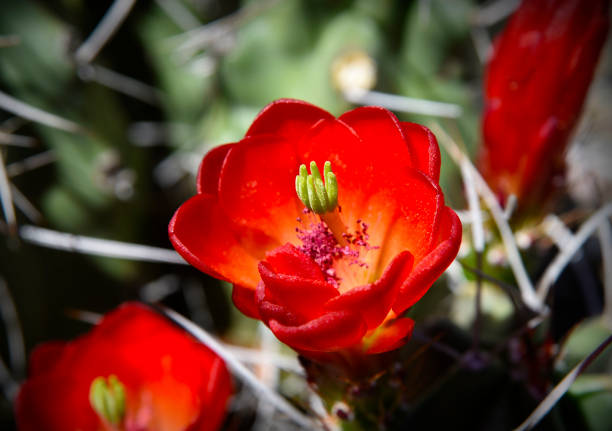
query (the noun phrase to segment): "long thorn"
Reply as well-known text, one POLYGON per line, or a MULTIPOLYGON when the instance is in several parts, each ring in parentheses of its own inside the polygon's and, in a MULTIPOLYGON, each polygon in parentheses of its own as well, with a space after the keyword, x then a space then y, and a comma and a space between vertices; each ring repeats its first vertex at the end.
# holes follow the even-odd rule
POLYGON ((181 1, 175 0, 156 0, 156 2, 161 9, 180 27, 185 31, 193 29, 201 25, 201 22, 183 5, 181 1))
POLYGON ((8 176, 12 178, 27 172, 49 164, 55 162, 57 158, 53 150, 49 150, 9 164, 6 168, 8 176))
POLYGON ((598 235, 601 249, 603 273, 604 297, 603 316, 608 325, 612 328, 612 230, 609 222, 602 222, 599 227, 598 231, 598 235))
POLYGON ((564 377, 527 418, 524 422, 519 425, 514 431, 523 431, 531 429, 547 414, 568 390, 574 381, 612 342, 612 334, 607 339, 602 342, 596 349, 578 364, 564 377))
POLYGON ((11 234, 15 234, 17 229, 17 224, 13 201, 13 196, 11 191, 11 187, 4 162, 2 151, 0 151, 0 199, 5 219, 11 234))
POLYGON ((168 317, 213 351, 223 359, 234 374, 238 378, 260 395, 264 397, 278 409, 298 424, 308 429, 316 428, 316 424, 309 418, 305 416, 277 393, 273 391, 261 382, 217 340, 204 330, 174 311, 166 308, 161 311, 168 317))
POLYGON ((521 0, 497 0, 492 2, 489 2, 485 5, 480 7, 473 16, 472 21, 475 24, 485 26, 490 26, 502 20, 511 14, 518 6, 521 0))
POLYGON ((29 225, 19 227, 19 235, 24 241, 41 246, 61 250, 85 254, 148 262, 155 262, 177 264, 187 264, 180 255, 173 250, 149 246, 96 238, 65 233, 29 225))
POLYGON ((19 116, 29 120, 55 128, 74 133, 84 133, 85 129, 72 121, 68 120, 25 103, 1 91, 0 92, 0 108, 19 116))
POLYGON ((155 106, 159 106, 163 95, 159 90, 154 87, 130 77, 118 73, 114 71, 101 66, 90 64, 84 64, 78 67, 78 76, 85 81, 93 81, 99 84, 143 102, 155 106))
POLYGON ((2 319, 7 335, 8 352, 13 373, 18 376, 25 376, 25 365, 26 359, 24 339, 16 307, 7 285, 4 279, 0 277, 0 318, 2 319))
POLYGON ((91 62, 106 43, 113 35, 124 20, 133 6, 136 0, 115 0, 101 20, 87 39, 77 50, 75 54, 75 58, 78 63, 87 63, 91 62))
POLYGON ((14 402, 15 399, 19 390, 19 386, 12 376, 8 368, 0 356, 0 387, 3 391, 5 396, 10 402, 14 402))
POLYGON ((11 191, 13 199, 15 205, 31 222, 36 223, 41 223, 43 216, 23 193, 13 184, 11 184, 11 191))
POLYGON ((504 216, 504 212, 499 204, 495 195, 488 186, 485 181, 466 155, 462 152, 453 140, 436 121, 429 125, 442 146, 446 149, 448 153, 457 165, 461 166, 461 163, 466 163, 471 171, 474 179, 475 184, 480 194, 491 213, 500 233, 507 255, 512 270, 517 282, 523 302, 531 309, 535 311, 542 311, 545 307, 541 300, 536 294, 535 290, 520 256, 519 250, 510 227, 504 216))
POLYGON ((0 129, 0 145, 6 145, 29 148, 35 147, 37 143, 36 139, 28 136, 19 135, 5 132, 0 129))
POLYGON ((460 117, 462 113, 462 109, 459 105, 448 103, 415 98, 360 89, 352 89, 343 93, 344 98, 351 103, 362 105, 373 105, 382 106, 390 110, 408 113, 450 118, 456 118, 460 117))
POLYGON ((541 302, 547 297, 549 291, 552 286, 576 252, 580 249, 582 245, 596 229, 610 217, 612 216, 612 203, 609 203, 601 208, 585 222, 584 222, 568 244, 566 244, 564 249, 560 251, 542 275, 537 285, 537 294, 541 302))

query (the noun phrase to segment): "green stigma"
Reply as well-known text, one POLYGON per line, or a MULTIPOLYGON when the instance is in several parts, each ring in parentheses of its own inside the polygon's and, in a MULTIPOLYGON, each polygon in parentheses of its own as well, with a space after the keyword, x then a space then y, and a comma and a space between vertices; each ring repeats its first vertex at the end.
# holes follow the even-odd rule
POLYGON ((333 211, 338 206, 338 187, 336 177, 332 171, 330 161, 325 161, 323 175, 325 183, 315 162, 311 160, 310 165, 310 170, 311 174, 309 175, 306 165, 302 164, 296 177, 296 191, 299 198, 306 207, 315 213, 320 214, 333 211))
POLYGON ((123 419, 125 412, 125 406, 126 398, 124 386, 115 375, 110 375, 107 380, 103 377, 98 377, 94 379, 90 387, 90 392, 89 397, 92 408, 103 418, 113 425, 119 425, 123 419))

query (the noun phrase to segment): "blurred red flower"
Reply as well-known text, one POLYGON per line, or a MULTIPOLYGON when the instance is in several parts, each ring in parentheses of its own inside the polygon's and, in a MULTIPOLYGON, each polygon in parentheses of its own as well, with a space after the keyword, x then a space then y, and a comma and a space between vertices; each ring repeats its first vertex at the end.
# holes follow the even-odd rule
POLYGON ((225 415, 227 401, 232 391, 230 376, 222 360, 207 348, 165 319, 145 306, 130 302, 107 314, 92 331, 70 342, 49 342, 36 348, 30 358, 30 376, 22 386, 16 402, 16 416, 19 431, 37 430, 60 431, 72 430, 91 431, 213 431, 218 429, 225 415), (113 411, 119 412, 117 423, 113 423, 97 411, 90 399, 91 384, 98 378, 111 380, 117 379, 123 387, 125 400, 121 409, 115 405, 113 411))
POLYGON ((378 353, 398 348, 412 332, 413 320, 398 316, 420 299, 456 256, 461 238, 461 225, 455 213, 445 205, 439 182, 440 157, 436 139, 428 129, 416 124, 399 122, 393 114, 383 108, 365 107, 348 112, 337 119, 327 112, 302 101, 284 99, 274 102, 263 109, 241 141, 212 149, 202 161, 197 182, 198 193, 178 209, 169 226, 170 239, 177 250, 188 262, 204 272, 234 283, 233 299, 236 306, 247 315, 264 321, 280 340, 307 356, 318 357, 314 352, 331 352, 349 348, 362 353, 378 353), (330 162, 337 181, 337 208, 331 203, 326 213, 309 212, 296 193, 296 179, 301 165, 314 162, 321 168, 326 161, 330 162))
POLYGON ((502 202, 511 194, 517 195, 520 209, 529 213, 533 207, 542 207, 559 183, 563 173, 565 151, 571 134, 578 120, 608 29, 609 0, 524 0, 495 42, 494 48, 486 73, 483 127, 484 146, 480 158, 480 169, 502 202))

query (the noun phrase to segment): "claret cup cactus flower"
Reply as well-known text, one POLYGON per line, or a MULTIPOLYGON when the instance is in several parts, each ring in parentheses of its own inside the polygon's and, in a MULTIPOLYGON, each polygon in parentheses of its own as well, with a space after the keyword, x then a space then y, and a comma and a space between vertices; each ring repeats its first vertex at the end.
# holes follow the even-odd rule
POLYGON ((483 118, 483 146, 480 156, 479 168, 503 203, 511 194, 518 198, 520 216, 542 212, 543 205, 548 202, 563 179, 565 151, 578 120, 609 28, 609 0, 524 0, 496 41, 486 72, 484 93, 485 107, 483 118))
POLYGON ((461 225, 455 213, 444 205, 444 197, 438 184, 440 157, 436 139, 428 129, 416 124, 401 122, 389 111, 378 107, 362 107, 346 113, 338 118, 306 102, 284 99, 272 103, 262 110, 241 141, 217 147, 207 154, 201 164, 197 181, 198 193, 178 209, 169 226, 170 239, 177 250, 186 260, 203 272, 233 283, 233 302, 246 315, 264 321, 279 339, 307 357, 320 358, 323 353, 349 351, 365 355, 388 351, 400 347, 411 334, 414 322, 401 314, 419 300, 455 257, 461 240, 461 225))
POLYGON ((78 430, 85 431, 216 431, 221 427, 232 390, 231 376, 221 358, 156 312, 141 304, 127 303, 104 316, 92 331, 72 341, 44 343, 35 349, 30 359, 30 376, 21 387, 16 403, 16 417, 19 431, 48 431, 78 430))

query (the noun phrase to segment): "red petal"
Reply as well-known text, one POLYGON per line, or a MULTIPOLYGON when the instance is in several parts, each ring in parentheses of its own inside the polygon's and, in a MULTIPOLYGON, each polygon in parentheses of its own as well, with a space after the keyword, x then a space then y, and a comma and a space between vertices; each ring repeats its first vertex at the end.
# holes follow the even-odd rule
MULTIPOLYGON (((420 261, 433 247, 441 210, 444 206, 444 197, 438 185, 434 183, 420 171, 405 172, 404 178, 399 185, 387 191, 378 198, 375 205, 370 206, 370 214, 387 215, 382 224, 384 236, 380 242, 375 242, 376 228, 375 224, 371 234, 372 245, 381 245, 380 256, 378 266, 381 270, 387 266, 393 258, 406 249, 411 252, 416 262, 420 261)), ((370 224, 374 222, 366 218, 370 224)))
POLYGON ((194 196, 182 205, 176 212, 169 225, 169 237, 175 249, 191 264, 200 270, 218 278, 222 278, 249 288, 255 288, 260 279, 257 270, 258 259, 248 252, 247 246, 256 251, 258 243, 263 248, 268 246, 270 240, 261 235, 253 233, 251 237, 240 237, 232 231, 232 226, 219 207, 214 196, 202 194, 194 196))
POLYGON ((274 334, 283 342, 292 347, 306 351, 334 351, 351 346, 360 342, 366 331, 366 326, 364 322, 357 313, 345 312, 330 312, 314 320, 299 326, 286 326, 275 320, 270 320, 269 325, 274 334))
MULTIPOLYGON (((16 405, 16 415, 20 430, 66 430, 71 429, 94 430, 101 429, 101 423, 89 403, 89 391, 91 383, 96 377, 115 374, 126 387, 127 397, 127 416, 135 414, 133 403, 142 390, 153 395, 150 401, 153 414, 151 426, 155 423, 171 424, 171 429, 185 429, 197 416, 200 410, 208 410, 208 406, 201 405, 199 399, 211 390, 211 367, 218 357, 191 337, 145 306, 138 304, 126 304, 105 316, 91 332, 66 344, 61 353, 56 351, 46 370, 41 363, 36 366, 38 372, 22 385, 16 405), (177 405, 178 401, 167 394, 183 394, 188 403, 177 405), (180 418, 184 422, 175 422, 180 418)), ((224 380, 225 388, 218 387, 219 379, 213 378, 217 383, 214 389, 215 395, 228 394, 229 381, 224 380)), ((224 413, 209 412, 214 417, 224 413)), ((42 355, 47 356, 55 347, 42 355)))
POLYGON ((186 429, 186 431, 214 431, 219 430, 224 419, 227 408, 228 400, 232 392, 232 388, 231 377, 221 358, 216 358, 209 369, 209 378, 208 383, 204 389, 202 395, 202 405, 206 407, 202 409, 198 418, 195 422, 186 429))
POLYGON ((376 164, 370 154, 381 150, 372 148, 362 141, 353 129, 346 124, 338 120, 323 120, 318 123, 302 136, 298 146, 299 162, 307 164, 311 161, 315 161, 321 170, 326 161, 330 161, 334 172, 338 179, 339 199, 354 193, 366 195, 375 188, 375 178, 379 174, 378 170, 381 166, 376 164))
MULTIPOLYGON (((295 228, 303 207, 295 192, 295 180, 299 165, 293 144, 272 135, 259 135, 255 137, 248 137, 232 147, 227 156, 221 172, 219 195, 219 202, 225 212, 236 225, 259 230, 276 239, 279 244, 295 241, 296 237, 295 228)), ((262 252, 271 249, 266 247, 262 252)))
POLYGON ((401 346, 406 343, 407 339, 406 338, 411 336, 414 325, 414 321, 409 318, 398 318, 387 324, 380 331, 375 334, 375 338, 366 351, 367 354, 375 354, 382 353, 399 348, 401 346))
POLYGON ((290 139, 299 139, 300 135, 304 133, 313 125, 321 119, 333 119, 334 117, 327 112, 311 104, 300 100, 288 99, 279 99, 266 106, 258 115, 250 127, 245 136, 246 137, 264 134, 272 134, 290 139))
POLYGON ((55 364, 60 358, 66 347, 67 343, 60 341, 54 341, 50 342, 47 342, 36 347, 29 356, 29 375, 32 377, 43 373, 55 364))
POLYGON ((232 291, 232 300, 235 306, 244 314, 248 317, 255 319, 260 319, 259 313, 255 299, 255 289, 245 287, 234 283, 232 291))
POLYGON ((220 175, 223 163, 228 152, 234 144, 225 144, 212 149, 204 157, 200 165, 196 181, 197 191, 200 194, 206 194, 217 195, 220 175))
POLYGON ((266 254, 265 262, 271 271, 280 274, 289 275, 305 279, 316 281, 325 281, 325 278, 319 266, 309 257, 303 253, 297 248, 290 244, 285 244, 266 254))
POLYGON ((418 124, 407 122, 402 122, 401 125, 405 136, 415 158, 415 162, 414 166, 432 179, 435 183, 439 183, 440 167, 441 161, 438 143, 433 133, 426 127, 418 124))
POLYGON ((438 245, 426 256, 421 261, 417 262, 410 275, 400 289, 396 302, 393 306, 393 309, 398 315, 409 308, 421 298, 437 278, 439 278, 444 271, 454 259, 458 252, 461 241, 462 230, 461 223, 455 213, 449 207, 444 207, 437 239, 438 245))
POLYGON ((331 311, 350 311, 359 312, 365 321, 369 330, 377 327, 385 318, 390 310, 398 290, 412 268, 413 258, 409 252, 405 251, 398 255, 385 270, 381 278, 372 284, 354 288, 328 301, 325 308, 331 311))
POLYGON ((266 262, 261 262, 259 268, 261 276, 266 288, 266 298, 289 309, 293 313, 297 314, 308 321, 321 315, 323 306, 329 299, 338 295, 338 291, 333 286, 328 283, 320 281, 306 279, 294 276, 274 273, 266 262))
POLYGON ((256 301, 259 313, 263 322, 268 325, 270 320, 275 320, 285 325, 293 326, 303 324, 304 320, 290 311, 286 307, 269 301, 266 295, 266 288, 263 282, 261 282, 256 289, 256 301))
POLYGON ((74 378, 69 375, 63 376, 52 376, 36 379, 29 379, 21 385, 19 393, 15 401, 15 416, 18 429, 22 431, 63 431, 72 429, 89 430, 97 430, 101 429, 100 421, 96 414, 89 405, 89 382, 77 383, 74 378))
POLYGON ((288 244, 280 247, 267 255, 265 261, 259 263, 259 272, 265 287, 265 299, 283 306, 304 320, 310 320, 321 315, 323 311, 323 304, 338 294, 337 289, 326 281, 319 267, 307 256, 291 245, 288 244))
POLYGON ((355 109, 344 114, 338 119, 352 128, 361 139, 369 150, 368 156, 379 169, 399 169, 416 166, 414 162, 415 158, 411 145, 408 145, 399 121, 391 112, 381 107, 369 106, 355 109))

